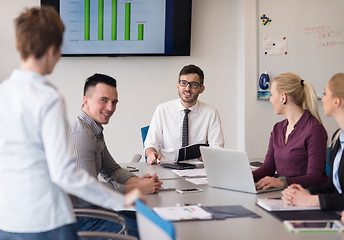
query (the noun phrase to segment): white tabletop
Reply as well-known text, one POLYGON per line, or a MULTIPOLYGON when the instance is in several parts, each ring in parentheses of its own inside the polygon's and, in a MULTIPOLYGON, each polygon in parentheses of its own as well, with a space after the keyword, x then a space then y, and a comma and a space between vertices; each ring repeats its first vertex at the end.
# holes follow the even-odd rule
POLYGON ((277 197, 281 196, 280 191, 261 194, 252 194, 214 188, 207 185, 195 185, 187 181, 183 178, 180 178, 168 169, 155 165, 149 165, 145 163, 131 163, 126 165, 138 167, 141 171, 134 173, 140 176, 146 173, 154 174, 156 171, 159 177, 163 179, 163 185, 177 188, 177 189, 198 187, 203 189, 203 192, 195 193, 181 194, 174 191, 166 191, 146 196, 148 207, 176 206, 179 203, 201 204, 205 206, 236 205, 240 205, 262 217, 260 218, 229 218, 225 220, 197 221, 179 222, 175 222, 177 239, 182 240, 186 240, 193 239, 197 240, 206 239, 231 239, 236 240, 245 239, 257 239, 276 240, 294 239, 311 240, 324 239, 328 240, 337 239, 344 239, 344 234, 330 233, 304 233, 300 234, 290 233, 286 230, 281 221, 256 205, 257 198, 277 197))

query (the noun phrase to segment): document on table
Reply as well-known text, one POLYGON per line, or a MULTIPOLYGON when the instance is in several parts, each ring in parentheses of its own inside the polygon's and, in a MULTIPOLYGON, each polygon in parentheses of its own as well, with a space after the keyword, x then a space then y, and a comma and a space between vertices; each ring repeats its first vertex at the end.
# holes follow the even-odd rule
POLYGON ((204 185, 208 184, 208 178, 186 178, 184 179, 196 185, 204 185))
POLYGON ((205 178, 206 174, 205 168, 198 168, 194 169, 178 170, 170 170, 179 176, 182 177, 199 177, 204 176, 205 178))
POLYGON ((257 200, 257 205, 267 210, 268 211, 288 211, 307 210, 320 210, 320 207, 304 207, 290 206, 286 205, 282 199, 263 198, 257 200))
POLYGON ((193 220, 197 220, 212 219, 212 214, 206 211, 202 208, 196 205, 191 205, 193 206, 189 206, 163 207, 156 207, 152 209, 159 215, 159 216, 168 221, 174 221, 193 220))

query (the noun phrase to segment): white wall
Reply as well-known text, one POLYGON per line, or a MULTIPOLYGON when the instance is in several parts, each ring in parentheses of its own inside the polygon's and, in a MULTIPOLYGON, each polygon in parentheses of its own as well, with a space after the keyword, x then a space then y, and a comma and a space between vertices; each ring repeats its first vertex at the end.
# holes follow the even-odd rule
MULTIPOLYGON (((177 98, 176 84, 178 73, 182 66, 191 63, 197 64, 204 70, 206 90, 200 97, 201 100, 210 103, 218 109, 221 116, 226 144, 225 148, 235 148, 246 149, 250 157, 264 157, 267 148, 270 132, 276 121, 283 119, 283 116, 276 116, 270 103, 256 100, 257 58, 256 28, 257 20, 256 0, 193 0, 191 57, 151 57, 87 58, 62 58, 49 78, 66 98, 68 119, 73 121, 79 112, 81 104, 83 83, 86 78, 96 72, 108 74, 118 79, 119 102, 117 110, 110 122, 105 128, 105 136, 109 150, 118 162, 124 162, 130 160, 133 154, 142 152, 142 144, 139 129, 149 123, 156 106, 162 102, 177 98)), ((15 50, 13 20, 23 8, 40 4, 38 0, 13 0, 5 2, 0 10, 0 30, 1 34, 0 55, 0 79, 6 79, 19 64, 19 57, 15 50)), ((323 117, 325 126, 331 136, 337 126, 333 119, 323 117)), ((322 108, 320 103, 320 113, 322 108)))
MULTIPOLYGON (((107 58, 98 57, 92 58, 62 58, 52 74, 48 77, 64 96, 66 100, 69 121, 73 121, 77 115, 81 106, 83 82, 89 76, 97 72, 111 75, 118 80, 119 104, 116 112, 109 123, 105 128, 105 136, 109 150, 118 162, 124 162, 130 160, 133 154, 142 152, 142 144, 139 129, 143 126, 149 124, 155 108, 158 104, 178 97, 176 83, 180 69, 186 64, 193 63, 200 66, 205 71, 205 92, 200 96, 200 100, 207 102, 216 107, 220 113, 227 148, 237 148, 237 55, 237 5, 235 0, 194 0, 192 8, 192 24, 191 57, 129 57, 107 58)), ((14 41, 13 18, 25 7, 39 4, 38 0, 13 0, 5 2, 6 8, 2 8, 0 17, 1 23, 0 32, 6 33, 5 38, 0 47, 0 79, 8 78, 13 68, 19 65, 19 58, 14 48, 14 41)))
MULTIPOLYGON (((246 73, 245 80, 246 84, 245 89, 245 129, 246 149, 250 157, 265 157, 271 132, 274 124, 279 121, 285 118, 284 116, 276 116, 270 103, 266 101, 256 101, 257 82, 258 76, 262 73, 257 73, 257 25, 260 21, 257 12, 256 0, 245 0, 245 17, 246 21, 245 26, 245 75, 246 73)), ((331 138, 332 134, 338 127, 334 119, 323 115, 323 110, 321 101, 318 101, 319 105, 319 110, 324 125, 328 133, 329 138, 331 138)), ((322 93, 318 93, 320 96, 322 93)))

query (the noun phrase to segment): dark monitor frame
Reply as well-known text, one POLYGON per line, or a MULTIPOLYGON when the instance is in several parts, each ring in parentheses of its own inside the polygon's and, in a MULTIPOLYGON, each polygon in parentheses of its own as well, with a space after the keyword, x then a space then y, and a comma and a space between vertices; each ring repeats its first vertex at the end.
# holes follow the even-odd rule
MULTIPOLYGON (((147 53, 143 54, 136 53, 124 54, 120 53, 82 54, 62 54, 62 56, 67 57, 77 57, 102 56, 115 57, 124 56, 190 56, 191 36, 191 22, 192 4, 192 0, 167 0, 166 5, 166 16, 165 49, 165 53, 157 54, 152 53, 152 54, 147 53)), ((46 5, 54 7, 57 12, 60 12, 59 0, 41 0, 41 5, 46 5)))

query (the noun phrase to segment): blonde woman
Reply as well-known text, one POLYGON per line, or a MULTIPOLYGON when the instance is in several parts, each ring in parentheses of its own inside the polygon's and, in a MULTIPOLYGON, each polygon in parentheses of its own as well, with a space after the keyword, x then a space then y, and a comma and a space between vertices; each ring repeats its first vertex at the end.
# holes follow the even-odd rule
POLYGON ((282 192, 283 199, 288 205, 303 206, 319 206, 325 210, 343 210, 344 208, 344 161, 343 157, 344 139, 344 72, 333 76, 326 86, 322 100, 325 115, 334 117, 340 128, 332 137, 332 143, 329 161, 331 171, 327 185, 310 188, 307 190, 297 184, 292 185, 290 186, 282 192))
POLYGON ((263 165, 252 173, 256 182, 256 189, 266 189, 274 187, 285 187, 291 184, 297 183, 305 187, 326 184, 327 178, 325 171, 327 134, 322 124, 319 115, 316 94, 311 84, 301 79, 298 75, 289 72, 278 75, 274 80, 271 86, 271 97, 270 101, 277 115, 283 115, 287 118, 280 122, 276 123, 271 134, 267 154, 263 165), (273 176, 277 170, 278 177, 273 176))

